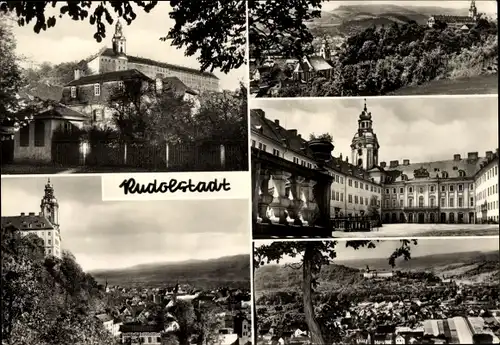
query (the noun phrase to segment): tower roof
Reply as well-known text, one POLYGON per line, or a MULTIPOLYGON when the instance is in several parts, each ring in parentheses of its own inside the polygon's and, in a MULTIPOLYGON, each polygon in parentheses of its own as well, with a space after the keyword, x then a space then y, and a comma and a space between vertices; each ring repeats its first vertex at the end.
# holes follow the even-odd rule
POLYGON ((368 112, 367 110, 366 99, 364 99, 364 108, 360 115, 359 119, 362 120, 371 120, 371 112, 368 112))

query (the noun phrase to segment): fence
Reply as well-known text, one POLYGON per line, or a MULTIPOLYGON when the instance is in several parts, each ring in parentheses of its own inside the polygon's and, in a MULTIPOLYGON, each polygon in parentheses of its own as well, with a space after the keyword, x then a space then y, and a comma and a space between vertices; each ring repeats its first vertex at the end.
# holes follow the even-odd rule
POLYGON ((52 143, 52 157, 53 163, 64 166, 121 167, 137 168, 152 171, 241 171, 248 170, 248 142, 235 142, 227 143, 211 142, 172 144, 162 143, 156 144, 140 142, 99 141, 89 143, 73 140, 71 141, 58 141, 52 143))

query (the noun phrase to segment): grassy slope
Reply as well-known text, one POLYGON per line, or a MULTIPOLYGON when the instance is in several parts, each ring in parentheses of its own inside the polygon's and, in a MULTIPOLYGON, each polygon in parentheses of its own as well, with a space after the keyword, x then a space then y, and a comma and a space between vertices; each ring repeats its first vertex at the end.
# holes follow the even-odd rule
POLYGON ((108 284, 113 285, 130 286, 137 285, 158 286, 175 284, 178 280, 181 283, 188 283, 200 288, 213 288, 221 286, 250 289, 250 259, 249 255, 237 255, 210 260, 198 261, 191 261, 176 263, 161 263, 135 266, 130 268, 115 270, 101 270, 90 273, 99 281, 104 282, 107 278, 108 284))

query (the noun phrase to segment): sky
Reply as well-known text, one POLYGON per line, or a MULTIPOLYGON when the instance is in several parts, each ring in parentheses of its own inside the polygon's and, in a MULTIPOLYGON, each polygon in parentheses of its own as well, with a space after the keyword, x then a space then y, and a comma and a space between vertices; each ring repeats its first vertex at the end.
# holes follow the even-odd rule
MULTIPOLYGON (((67 16, 60 18, 56 17, 57 22, 55 26, 37 34, 33 30, 34 21, 27 26, 21 27, 14 25, 14 34, 17 40, 17 54, 28 58, 34 63, 40 63, 46 61, 56 64, 62 62, 79 61, 96 53, 104 46, 110 47, 116 21, 110 26, 106 23, 106 36, 101 43, 97 43, 93 37, 96 30, 95 26, 89 25, 88 18, 83 21, 74 21, 67 16)), ((200 66, 195 56, 188 57, 184 56, 184 47, 180 49, 170 46, 170 41, 164 42, 158 39, 165 36, 174 24, 174 20, 170 19, 168 14, 171 8, 168 2, 159 2, 149 14, 139 9, 135 11, 137 16, 130 26, 123 20, 121 20, 124 34, 127 40, 127 54, 149 58, 159 61, 198 69, 200 66)), ((220 85, 222 89, 236 90, 239 86, 239 82, 246 80, 247 67, 243 66, 226 74, 214 69, 214 74, 220 78, 220 85)), ((46 17, 53 14, 54 10, 48 6, 46 17)), ((59 5, 56 9, 58 14, 59 5)))
MULTIPOLYGON (((208 259, 231 255, 250 254, 249 206, 247 200, 173 201, 139 201, 103 202, 101 195, 101 178, 97 176, 51 176, 55 196, 59 204, 59 219, 63 248, 72 252, 84 270, 123 268, 139 264, 208 259)), ((39 212, 47 177, 16 178, 1 178, 1 215, 6 216, 18 215, 22 212, 39 212)))
MULTIPOLYGON (((441 7, 455 9, 463 9, 468 11, 470 4, 470 0, 449 1, 443 0, 435 1, 425 0, 421 1, 417 0, 413 0, 407 1, 403 0, 393 1, 369 1, 370 4, 395 4, 404 7, 417 7, 421 6, 430 7, 441 7)), ((497 4, 495 0, 479 0, 475 2, 478 12, 487 14, 488 15, 492 15, 497 13, 497 4)), ((326 11, 330 11, 342 5, 358 5, 363 2, 359 0, 352 1, 324 1, 322 4, 322 9, 326 11)))
MULTIPOLYGON (((395 97, 371 98, 367 99, 368 111, 372 112, 373 128, 379 142, 379 162, 385 161, 409 159, 414 163, 421 163, 439 160, 452 160, 454 154, 461 154, 463 158, 469 152, 478 152, 482 158, 486 151, 494 151, 498 146, 497 130, 498 126, 498 97, 449 97, 448 98, 436 97, 401 98, 395 97)), ((343 157, 351 157, 350 146, 352 139, 358 128, 358 119, 364 104, 362 98, 340 99, 252 99, 249 107, 254 109, 259 108, 265 110, 267 118, 280 120, 280 124, 287 129, 296 129, 307 140, 310 133, 321 134, 328 131, 333 137, 335 146, 333 154, 336 158, 342 153, 343 157)))
MULTIPOLYGON (((460 253, 474 251, 480 251, 487 252, 499 250, 498 238, 486 238, 474 237, 476 238, 456 237, 458 238, 423 239, 419 239, 416 246, 411 245, 411 256, 416 257, 430 255, 441 254, 460 253)), ((345 241, 338 241, 335 247, 337 256, 334 262, 339 262, 347 260, 364 259, 388 258, 396 248, 401 246, 400 240, 387 240, 376 243, 376 248, 361 248, 355 251, 352 247, 345 248, 345 241)), ((300 257, 293 258, 286 256, 279 264, 283 264, 301 261, 300 257)), ((272 243, 272 241, 259 241, 254 244, 256 248, 262 245, 266 245, 272 243)))

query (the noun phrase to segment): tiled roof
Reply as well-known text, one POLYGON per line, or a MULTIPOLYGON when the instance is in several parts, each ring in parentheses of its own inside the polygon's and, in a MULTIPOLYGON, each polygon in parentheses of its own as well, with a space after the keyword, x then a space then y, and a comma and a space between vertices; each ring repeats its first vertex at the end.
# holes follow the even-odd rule
POLYGON ((323 57, 317 56, 311 56, 307 58, 309 62, 315 71, 330 70, 333 68, 323 57))
POLYGON ((390 167, 385 168, 389 175, 393 177, 393 182, 402 181, 402 176, 403 174, 407 176, 408 180, 413 180, 415 170, 424 169, 429 173, 429 178, 443 177, 442 173, 445 172, 448 174, 448 178, 452 179, 455 178, 464 178, 460 176, 460 171, 464 171, 466 178, 472 178, 480 168, 480 164, 486 159, 479 156, 477 160, 462 159, 458 160, 445 160, 432 162, 416 163, 399 165, 396 167, 390 167))
MULTIPOLYGON (((207 72, 202 72, 199 70, 182 66, 160 62, 151 59, 134 56, 126 55, 129 62, 156 66, 166 68, 173 70, 179 70, 189 72, 194 74, 203 75, 213 78, 218 79, 213 73, 207 72)), ((104 56, 113 57, 117 56, 112 48, 106 48, 101 50, 98 54, 104 56)))
POLYGON ((82 113, 74 110, 62 104, 58 103, 48 109, 41 112, 35 115, 33 119, 59 119, 79 121, 84 121, 88 119, 88 117, 82 113))
POLYGON ((20 97, 32 100, 33 98, 37 98, 43 100, 48 100, 59 101, 61 100, 63 87, 55 85, 52 85, 48 83, 32 83, 20 90, 19 93, 20 97))
POLYGON ((1 218, 1 223, 2 227, 13 226, 18 229, 22 231, 51 230, 55 228, 46 217, 42 215, 31 213, 31 214, 15 216, 7 216, 1 218))
POLYGON ((98 74, 86 76, 84 76, 67 84, 66 86, 71 86, 84 85, 114 81, 125 80, 135 78, 140 78, 146 80, 152 80, 141 72, 135 69, 116 71, 98 74))
POLYGON ((152 333, 155 332, 160 333, 163 329, 163 327, 159 325, 151 325, 131 324, 124 324, 120 325, 120 332, 125 333, 135 333, 144 332, 142 333, 148 332, 152 333))
POLYGON ((197 92, 185 85, 179 78, 175 77, 167 77, 163 79, 163 88, 166 89, 172 89, 178 92, 186 93, 194 95, 197 95, 197 92))

